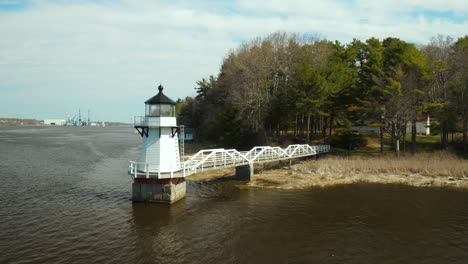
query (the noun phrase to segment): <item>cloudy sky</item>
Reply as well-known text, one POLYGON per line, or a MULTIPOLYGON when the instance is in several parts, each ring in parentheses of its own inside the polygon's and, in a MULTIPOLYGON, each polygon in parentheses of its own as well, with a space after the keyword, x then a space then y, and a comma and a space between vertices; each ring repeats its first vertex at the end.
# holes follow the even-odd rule
POLYGON ((93 120, 132 122, 133 116, 144 114, 144 101, 157 93, 157 86, 161 81, 165 87, 165 93, 173 99, 194 95, 195 82, 212 74, 217 74, 224 56, 242 42, 280 30, 299 33, 317 34, 329 40, 338 40, 346 44, 354 38, 364 40, 370 37, 386 38, 390 36, 418 44, 424 44, 439 33, 457 38, 468 34, 468 5, 465 0, 286 0, 271 0, 267 1, 251 0, 121 0, 117 1, 105 0, 0 0, 0 117, 10 117, 43 119, 56 118, 65 119, 67 113, 74 113, 79 109, 86 113, 89 108, 93 120))

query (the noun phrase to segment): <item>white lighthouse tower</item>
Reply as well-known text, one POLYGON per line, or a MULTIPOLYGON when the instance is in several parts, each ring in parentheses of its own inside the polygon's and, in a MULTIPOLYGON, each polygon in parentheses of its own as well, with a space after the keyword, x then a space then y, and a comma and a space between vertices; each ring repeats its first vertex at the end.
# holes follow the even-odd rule
POLYGON ((169 174, 181 170, 180 161, 178 134, 178 129, 175 114, 175 107, 176 103, 163 94, 163 85, 158 86, 159 93, 145 102, 145 114, 144 121, 141 127, 143 134, 143 140, 140 159, 140 163, 148 165, 141 171, 163 174, 169 174))
POLYGON ((132 191, 133 201, 167 202, 171 203, 185 197, 185 181, 181 173, 181 162, 179 148, 179 131, 176 120, 175 113, 175 102, 163 94, 163 85, 158 86, 159 93, 154 96, 145 102, 145 117, 135 117, 135 127, 142 137, 142 144, 140 158, 138 162, 131 162, 131 174, 134 179, 132 191))

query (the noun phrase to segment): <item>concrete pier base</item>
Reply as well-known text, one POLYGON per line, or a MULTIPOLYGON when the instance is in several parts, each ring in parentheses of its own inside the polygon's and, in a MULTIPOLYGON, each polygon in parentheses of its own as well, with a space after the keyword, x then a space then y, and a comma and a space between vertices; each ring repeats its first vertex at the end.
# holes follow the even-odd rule
POLYGON ((132 201, 137 202, 148 202, 169 203, 173 203, 185 197, 186 193, 186 183, 184 178, 162 179, 157 179, 135 178, 132 187, 132 201))
POLYGON ((253 180, 254 174, 254 168, 253 163, 249 163, 251 164, 236 167, 236 179, 240 180, 244 180, 249 181, 253 180))

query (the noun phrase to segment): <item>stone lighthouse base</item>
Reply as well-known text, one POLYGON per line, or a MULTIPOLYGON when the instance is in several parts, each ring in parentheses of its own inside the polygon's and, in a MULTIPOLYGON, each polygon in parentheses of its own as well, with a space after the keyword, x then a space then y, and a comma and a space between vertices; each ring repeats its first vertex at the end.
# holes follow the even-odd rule
POLYGON ((132 201, 137 202, 150 202, 169 203, 173 203, 185 197, 186 193, 186 183, 184 178, 160 179, 135 178, 132 187, 132 201))

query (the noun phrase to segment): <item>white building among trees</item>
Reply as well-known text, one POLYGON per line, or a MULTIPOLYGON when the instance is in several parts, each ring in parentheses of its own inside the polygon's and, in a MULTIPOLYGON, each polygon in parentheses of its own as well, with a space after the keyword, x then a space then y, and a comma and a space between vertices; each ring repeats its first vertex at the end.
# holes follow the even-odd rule
MULTIPOLYGON (((418 118, 416 122, 416 134, 423 135, 429 135, 430 133, 430 119, 429 115, 425 115, 418 117, 418 118)), ((364 125, 362 126, 352 126, 350 129, 351 131, 361 133, 379 133, 379 127, 373 126, 368 126, 364 125)), ((412 126, 411 122, 409 122, 406 127, 406 132, 407 134, 411 134, 412 126)))

